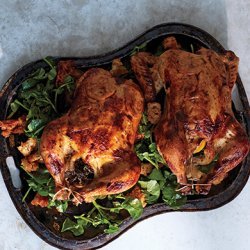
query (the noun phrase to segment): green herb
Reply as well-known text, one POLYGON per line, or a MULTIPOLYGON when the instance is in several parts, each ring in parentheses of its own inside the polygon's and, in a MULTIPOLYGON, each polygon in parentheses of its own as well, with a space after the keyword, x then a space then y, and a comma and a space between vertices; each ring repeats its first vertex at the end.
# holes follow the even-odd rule
POLYGON ((26 119, 27 126, 25 132, 28 137, 34 137, 39 138, 45 125, 52 120, 53 120, 61 115, 58 110, 58 96, 61 95, 67 91, 72 94, 74 87, 75 83, 74 79, 70 76, 66 76, 62 85, 56 88, 55 81, 56 75, 57 75, 55 63, 49 58, 44 58, 45 62, 49 65, 49 69, 41 68, 38 69, 34 72, 26 79, 21 83, 21 89, 19 89, 17 98, 10 104, 11 113, 9 114, 8 118, 11 118, 20 108, 24 110, 27 114, 26 119))
POLYGON ((169 186, 164 186, 164 188, 162 190, 162 198, 165 203, 169 206, 174 209, 178 209, 186 203, 187 199, 187 197, 183 195, 182 195, 178 192, 176 192, 176 191, 173 187, 169 186))
POLYGON ((63 224, 61 231, 61 232, 70 231, 76 236, 82 235, 84 232, 84 227, 87 226, 88 221, 87 223, 85 220, 80 220, 82 219, 77 220, 77 222, 75 222, 73 221, 68 218, 67 217, 63 224))
POLYGON ((160 199, 173 209, 177 209, 186 202, 186 196, 183 196, 180 192, 176 191, 179 187, 179 185, 176 180, 176 176, 169 171, 166 163, 162 156, 158 152, 155 142, 153 141, 152 130, 153 126, 148 120, 146 114, 143 114, 141 121, 139 126, 138 133, 142 135, 142 139, 136 143, 135 147, 135 151, 138 157, 142 162, 146 161, 150 163, 155 167, 152 171, 149 176, 141 178, 142 179, 138 182, 146 196, 146 200, 148 204, 152 204, 156 203, 160 199), (159 169, 159 163, 165 166, 159 169))
POLYGON ((127 210, 131 217, 136 220, 137 219, 140 217, 143 211, 143 208, 141 203, 139 199, 127 198, 126 198, 124 202, 121 205, 121 209, 127 210))
POLYGON ((162 156, 159 153, 157 149, 156 145, 153 141, 152 134, 151 129, 152 131, 153 126, 148 120, 146 114, 143 114, 139 127, 138 132, 143 138, 136 143, 135 146, 135 151, 138 157, 142 162, 145 161, 150 163, 157 168, 159 168, 159 163, 166 165, 166 163, 162 156))
POLYGON ((214 166, 215 168, 215 164, 216 165, 219 158, 219 154, 217 154, 214 158, 210 164, 205 165, 201 165, 198 167, 201 172, 207 174, 213 169, 214 166))
MULTIPOLYGON (((53 200, 53 198, 55 194, 55 185, 53 177, 50 174, 47 169, 40 168, 40 169, 33 174, 30 173, 26 171, 29 177, 29 179, 27 179, 27 181, 29 188, 23 197, 22 201, 24 202, 31 190, 37 193, 42 196, 47 197, 48 197, 49 201, 48 209, 49 208, 54 207, 60 212, 65 212, 68 206, 68 201, 65 201, 53 200)), ((23 167, 24 171, 26 170, 23 167)))
POLYGON ((135 48, 131 51, 130 56, 132 56, 141 51, 145 51, 147 44, 147 42, 144 43, 138 46, 134 47, 135 48))
POLYGON ((164 177, 162 172, 158 169, 153 169, 149 176, 147 177, 151 180, 164 181, 165 179, 165 177, 164 177))
POLYGON ((47 58, 44 58, 44 60, 50 67, 50 71, 48 73, 48 80, 51 80, 55 79, 56 75, 57 75, 56 68, 54 61, 49 57, 45 57, 47 58))
POLYGON ((154 169, 148 177, 144 178, 144 181, 139 181, 139 183, 143 191, 146 196, 146 200, 148 204, 152 204, 157 203, 160 199, 173 209, 177 209, 179 208, 186 203, 186 196, 182 195, 178 190, 179 186, 178 182, 177 184, 176 176, 169 171, 165 166, 164 168, 160 169, 154 169))
POLYGON ((75 82, 74 78, 69 75, 67 76, 66 76, 64 80, 64 84, 63 84, 53 91, 55 91, 55 97, 54 102, 56 107, 57 106, 57 102, 58 96, 64 93, 66 89, 69 93, 72 93, 74 90, 75 86, 75 82))
MULTIPOLYGON (((33 174, 26 172, 29 176, 31 178, 27 179, 27 182, 30 188, 28 191, 31 191, 31 189, 42 196, 49 196, 49 194, 54 192, 54 181, 52 177, 48 172, 48 171, 44 169, 39 169, 41 170, 37 171, 33 174)), ((27 196, 27 192, 24 196, 23 201, 27 196)))
POLYGON ((161 193, 160 186, 156 180, 150 180, 148 181, 140 181, 138 182, 142 189, 143 189, 144 193, 146 196, 146 200, 147 204, 152 204, 157 202, 160 196, 160 191, 161 193))
POLYGON ((93 207, 87 214, 83 214, 79 216, 74 216, 75 221, 73 221, 68 218, 64 221, 61 232, 70 231, 76 236, 82 235, 89 226, 97 227, 102 225, 106 225, 106 229, 104 229, 104 232, 109 234, 117 232, 119 230, 119 226, 122 222, 119 216, 120 211, 125 210, 128 212, 133 219, 138 219, 141 215, 143 211, 143 208, 140 200, 131 198, 130 197, 126 197, 121 194, 117 195, 113 195, 108 197, 109 202, 111 202, 111 206, 108 207, 101 205, 96 201, 93 202, 93 207))
MULTIPOLYGON (((68 202, 66 199, 65 201, 61 200, 54 200, 53 198, 51 199, 50 199, 49 203, 48 208, 54 207, 56 208, 58 212, 62 213, 66 211, 68 207, 68 202)), ((50 194, 50 196, 54 197, 54 194, 50 194)))

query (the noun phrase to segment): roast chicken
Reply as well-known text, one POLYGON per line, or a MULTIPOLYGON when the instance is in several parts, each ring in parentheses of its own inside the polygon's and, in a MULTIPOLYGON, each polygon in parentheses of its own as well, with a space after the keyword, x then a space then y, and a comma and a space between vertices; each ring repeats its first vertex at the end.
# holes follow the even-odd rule
POLYGON ((246 133, 234 116, 231 105, 231 92, 237 77, 238 63, 238 59, 234 53, 230 51, 220 55, 209 49, 202 48, 195 53, 188 52, 181 49, 174 37, 170 37, 164 40, 163 45, 166 50, 158 58, 146 52, 139 52, 131 58, 131 64, 141 88, 142 88, 147 102, 154 101, 156 94, 161 87, 165 88, 166 95, 163 114, 159 122, 155 128, 154 134, 158 149, 160 153, 173 173, 177 176, 177 181, 182 185, 185 192, 189 192, 194 186, 198 193, 207 194, 210 189, 212 184, 217 185, 227 176, 228 172, 237 166, 244 158, 248 154, 249 148, 249 142, 246 133), (210 167, 209 171, 205 174, 200 171, 201 167, 210 167))
POLYGON ((133 186, 138 180, 140 173, 140 163, 133 149, 137 131, 144 107, 144 100, 140 88, 131 80, 125 80, 122 82, 113 77, 110 72, 100 68, 92 68, 87 71, 79 78, 70 110, 62 117, 49 123, 45 128, 41 140, 40 149, 42 157, 47 168, 55 180, 57 194, 61 194, 56 198, 63 199, 71 194, 77 198, 79 204, 83 201, 90 202, 96 197, 124 192, 133 186))

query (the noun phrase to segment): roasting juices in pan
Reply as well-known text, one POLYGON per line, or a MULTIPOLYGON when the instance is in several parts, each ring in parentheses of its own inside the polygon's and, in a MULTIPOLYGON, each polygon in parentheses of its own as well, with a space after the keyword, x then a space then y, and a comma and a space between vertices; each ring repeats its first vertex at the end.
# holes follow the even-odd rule
POLYGON ((159 52, 153 54, 146 51, 146 46, 140 46, 135 49, 124 64, 119 58, 113 60, 112 67, 94 67, 83 71, 78 69, 72 60, 63 60, 56 63, 48 58, 44 59, 49 67, 38 69, 23 80, 12 101, 7 119, 0 122, 3 137, 9 138, 10 143, 15 144, 22 157, 20 167, 25 173, 28 188, 23 195, 23 202, 27 202, 32 209, 41 207, 56 214, 64 220, 54 223, 53 230, 70 233, 76 236, 87 234, 89 229, 96 229, 96 232, 115 233, 125 218, 129 216, 138 220, 146 206, 163 202, 174 209, 180 209, 190 197, 209 194, 211 187, 219 184, 227 177, 228 173, 243 161, 249 150, 249 142, 246 133, 239 122, 235 118, 232 109, 231 93, 237 77, 238 67, 238 59, 231 50, 219 55, 211 49, 201 48, 194 51, 192 44, 190 51, 184 50, 173 35, 163 39, 159 52))

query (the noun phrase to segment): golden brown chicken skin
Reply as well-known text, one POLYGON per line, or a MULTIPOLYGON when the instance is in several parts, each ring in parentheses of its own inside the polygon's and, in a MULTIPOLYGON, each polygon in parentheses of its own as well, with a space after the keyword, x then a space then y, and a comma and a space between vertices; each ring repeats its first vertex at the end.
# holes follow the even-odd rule
POLYGON ((195 53, 192 53, 181 50, 175 39, 172 37, 167 39, 162 43, 168 50, 158 57, 155 57, 155 63, 149 68, 148 60, 149 54, 139 53, 131 60, 134 69, 142 69, 136 75, 139 82, 145 93, 153 86, 162 86, 166 88, 166 95, 164 111, 160 121, 154 131, 156 143, 160 152, 166 161, 169 167, 176 176, 179 183, 188 187, 190 182, 196 183, 196 191, 204 194, 208 192, 212 184, 217 185, 226 177, 228 172, 237 166, 244 158, 248 154, 249 148, 249 142, 245 132, 234 116, 231 106, 231 92, 237 77, 238 59, 233 52, 228 51, 222 56, 211 50, 203 48, 195 53), (217 161, 206 176, 199 170, 201 166, 206 166, 214 160, 218 156, 217 161), (145 87, 146 82, 140 79, 146 72, 151 72, 152 82, 145 87), (201 145, 203 144, 204 149, 202 154, 194 154, 201 145))
POLYGON ((93 68, 84 73, 78 81, 72 105, 68 113, 62 117, 49 123, 44 130, 41 140, 41 154, 44 160, 46 166, 55 180, 58 192, 67 190, 71 193, 76 195, 78 200, 87 202, 91 202, 95 197, 123 192, 132 187, 138 180, 140 173, 140 164, 133 150, 134 143, 138 126, 143 111, 144 101, 140 90, 136 84, 131 80, 125 80, 125 82, 118 84, 115 78, 106 70, 99 68, 93 68))

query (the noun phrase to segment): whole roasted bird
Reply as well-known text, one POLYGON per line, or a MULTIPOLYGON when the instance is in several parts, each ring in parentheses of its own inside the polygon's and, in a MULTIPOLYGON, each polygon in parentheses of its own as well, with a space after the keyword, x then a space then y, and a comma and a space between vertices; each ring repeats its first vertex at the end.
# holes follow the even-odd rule
POLYGON ((246 133, 234 116, 231 105, 231 92, 237 78, 238 64, 238 59, 233 52, 229 51, 221 55, 209 49, 202 48, 195 53, 192 53, 182 50, 174 37, 169 37, 163 41, 163 45, 166 51, 158 57, 156 57, 146 52, 139 52, 131 58, 131 63, 137 79, 143 90, 147 102, 153 101, 157 91, 163 86, 166 91, 165 105, 163 114, 159 122, 154 131, 155 138, 159 151, 166 161, 169 167, 176 176, 179 183, 183 185, 183 191, 189 192, 194 185, 198 193, 206 194, 210 189, 212 184, 217 185, 227 176, 228 172, 237 166, 249 152, 249 142, 246 133), (204 168, 207 168, 204 174, 204 168))
POLYGON ((132 187, 138 180, 140 173, 140 163, 133 150, 134 143, 138 126, 143 110, 144 102, 142 94, 139 87, 131 80, 126 80, 122 83, 118 83, 111 73, 101 68, 92 68, 84 73, 78 81, 73 100, 70 110, 62 117, 53 121, 46 126, 42 135, 40 148, 42 157, 47 168, 55 180, 57 191, 57 199, 68 199, 69 195, 73 195, 76 203, 87 202, 91 202, 95 197, 123 192, 132 187))

